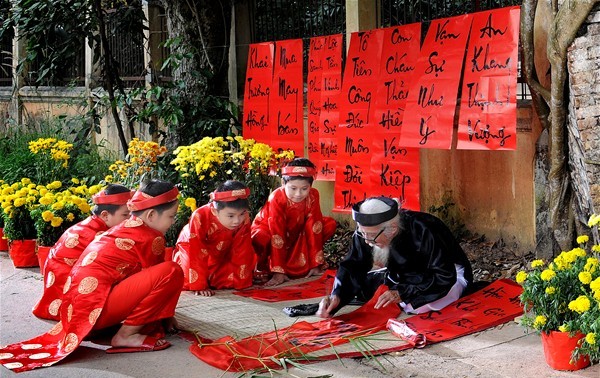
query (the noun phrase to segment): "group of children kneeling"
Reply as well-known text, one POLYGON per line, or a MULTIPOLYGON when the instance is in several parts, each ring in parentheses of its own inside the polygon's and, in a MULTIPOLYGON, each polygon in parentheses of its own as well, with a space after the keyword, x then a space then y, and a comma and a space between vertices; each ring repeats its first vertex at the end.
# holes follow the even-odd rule
POLYGON ((321 214, 318 191, 311 186, 316 173, 315 165, 307 159, 297 158, 282 169, 282 186, 273 192, 254 220, 250 220, 248 199, 250 191, 246 185, 237 181, 226 181, 211 194, 211 201, 193 212, 188 224, 181 231, 171 259, 164 260, 165 234, 173 223, 178 209, 178 190, 172 183, 153 179, 134 192, 124 186, 113 184, 93 197, 94 207, 92 216, 67 230, 51 250, 44 269, 44 294, 32 311, 37 317, 59 321, 57 325, 45 334, 24 342, 1 348, 0 352, 11 354, 13 349, 22 351, 11 363, 16 372, 54 364, 72 352, 90 332, 116 325, 120 327, 112 338, 108 353, 116 353, 161 350, 170 345, 163 337, 177 328, 174 313, 181 290, 190 290, 204 296, 213 296, 215 289, 245 289, 257 281, 269 286, 278 285, 292 278, 319 275, 324 269, 323 243, 335 232, 336 222, 321 214), (44 358, 29 359, 22 352, 24 345, 36 345, 36 357, 44 354, 44 358))

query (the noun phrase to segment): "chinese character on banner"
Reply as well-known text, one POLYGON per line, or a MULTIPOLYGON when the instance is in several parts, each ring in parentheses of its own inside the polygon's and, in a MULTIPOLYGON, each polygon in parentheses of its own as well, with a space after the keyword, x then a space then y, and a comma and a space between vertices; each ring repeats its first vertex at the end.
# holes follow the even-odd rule
POLYGON ((338 156, 335 175, 334 204, 334 211, 349 212, 356 196, 359 201, 365 198, 370 189, 370 169, 372 148, 375 129, 375 102, 380 65, 381 47, 384 33, 382 28, 372 31, 352 33, 344 75, 340 105, 340 113, 339 126, 336 133, 338 148, 338 156))
POLYGON ((399 199, 403 207, 414 210, 420 210, 419 195, 419 150, 415 148, 408 148, 399 144, 403 120, 411 79, 414 74, 415 66, 420 51, 421 23, 385 28, 384 33, 375 114, 376 122, 371 157, 371 168, 369 174, 371 184, 368 196, 386 196, 399 199))
POLYGON ((271 131, 271 146, 276 150, 283 150, 290 149, 294 151, 296 156, 304 156, 303 95, 303 66, 302 39, 277 41, 275 45, 276 49, 270 100, 269 124, 271 131))
POLYGON ((266 43, 250 44, 249 51, 244 94, 243 123, 243 136, 247 139, 253 138, 258 142, 270 144, 270 134, 269 125, 271 88, 272 82, 274 45, 271 41, 266 43))
POLYGON ((516 126, 517 122, 516 103, 519 24, 520 16, 520 7, 516 6, 473 14, 473 19, 464 71, 458 131, 457 149, 515 150, 516 146, 516 126))
POLYGON ((455 17, 433 20, 430 25, 417 62, 406 105, 406 111, 404 116, 400 144, 409 147, 451 149, 454 118, 459 84, 465 52, 465 48, 471 23, 471 15, 463 15, 455 17))
POLYGON ((318 170, 317 179, 331 181, 335 180, 335 170, 337 162, 337 147, 336 132, 339 121, 339 101, 342 88, 342 59, 343 39, 342 34, 337 34, 324 37, 324 46, 322 58, 322 64, 320 108, 320 114, 318 126, 319 142, 314 148, 319 156, 318 161, 318 170))

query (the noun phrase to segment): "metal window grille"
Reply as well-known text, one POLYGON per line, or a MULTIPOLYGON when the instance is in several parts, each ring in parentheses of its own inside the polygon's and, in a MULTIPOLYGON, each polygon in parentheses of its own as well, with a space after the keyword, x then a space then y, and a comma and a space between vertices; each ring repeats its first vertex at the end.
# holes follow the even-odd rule
POLYGON ((112 53, 113 59, 117 62, 119 69, 119 74, 126 87, 139 87, 145 85, 145 75, 146 71, 144 61, 144 50, 142 42, 143 40, 143 30, 137 31, 138 35, 133 36, 128 33, 120 32, 115 20, 110 19, 107 23, 107 30, 115 31, 108 35, 108 43, 112 53))
POLYGON ((42 56, 38 56, 36 59, 29 63, 28 70, 28 74, 25 78, 25 85, 37 85, 62 86, 72 85, 77 86, 83 86, 85 81, 85 42, 82 40, 76 52, 69 58, 65 60, 57 70, 54 77, 50 79, 46 79, 41 83, 37 82, 38 73, 41 67, 41 62, 42 56))
POLYGON ((284 0, 252 0, 250 4, 252 42, 260 42, 300 38, 307 40, 311 37, 341 33, 345 33, 345 0, 298 0, 294 1, 284 0))
POLYGON ((0 41, 0 87, 8 87, 12 86, 12 79, 13 75, 12 62, 13 35, 14 34, 10 32, 6 32, 2 37, 0 41))

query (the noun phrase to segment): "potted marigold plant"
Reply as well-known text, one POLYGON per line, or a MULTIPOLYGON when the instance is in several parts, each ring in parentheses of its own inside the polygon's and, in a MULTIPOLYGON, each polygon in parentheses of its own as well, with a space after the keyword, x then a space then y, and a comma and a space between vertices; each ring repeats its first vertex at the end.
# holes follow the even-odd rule
POLYGON ((24 178, 19 182, 4 186, 0 198, 4 223, 3 234, 8 240, 8 246, 9 254, 15 267, 24 267, 37 266, 37 258, 35 254, 35 242, 36 234, 33 219, 31 218, 30 211, 37 206, 37 201, 39 196, 39 192, 29 178, 24 178))
POLYGON ((210 192, 214 191, 219 184, 229 179, 237 180, 247 184, 251 191, 249 200, 251 214, 256 214, 266 201, 271 191, 278 183, 274 180, 274 176, 286 162, 295 158, 292 150, 286 150, 278 153, 266 144, 256 142, 252 139, 245 139, 241 136, 229 137, 206 137, 190 146, 179 146, 174 152, 175 158, 171 161, 179 175, 185 196, 196 198, 200 205, 208 202, 210 192))
MULTIPOLYGON (((531 268, 527 271, 519 271, 515 279, 523 288, 521 299, 524 309, 522 324, 541 333, 546 361, 552 368, 559 370, 576 370, 586 367, 591 361, 596 362, 600 359, 600 345, 596 340, 600 330, 600 265, 598 257, 600 246, 590 245, 588 236, 584 235, 576 239, 580 246, 568 251, 564 251, 550 262, 535 260, 531 262, 531 268)), ((590 227, 596 227, 600 217, 592 216, 589 223, 590 227)))
POLYGON ((31 153, 36 156, 35 163, 36 176, 35 179, 38 184, 44 184, 65 178, 70 157, 70 153, 73 148, 73 144, 66 141, 55 138, 39 138, 28 143, 28 147, 31 153))
POLYGON ((151 141, 144 141, 134 138, 129 142, 128 149, 128 153, 125 160, 117 160, 108 167, 112 174, 105 178, 105 182, 110 183, 118 183, 133 189, 137 188, 143 180, 149 180, 154 178, 158 178, 158 172, 157 165, 158 157, 166 152, 167 148, 151 141))
POLYGON ((35 225, 37 241, 37 256, 43 274, 43 268, 50 249, 58 240, 63 233, 70 227, 86 218, 90 213, 90 206, 88 202, 90 196, 87 186, 83 185, 59 191, 60 186, 60 182, 54 182, 45 187, 40 187, 40 193, 44 195, 40 197, 38 206, 31 211, 31 216, 35 225))

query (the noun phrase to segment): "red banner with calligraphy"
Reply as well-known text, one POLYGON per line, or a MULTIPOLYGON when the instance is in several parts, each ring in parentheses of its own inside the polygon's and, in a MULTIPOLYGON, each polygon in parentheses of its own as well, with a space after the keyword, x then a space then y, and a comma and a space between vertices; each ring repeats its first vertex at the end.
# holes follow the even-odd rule
POLYGON ((409 87, 420 51, 421 23, 384 28, 384 33, 376 102, 375 122, 375 136, 372 150, 370 178, 371 186, 368 196, 378 196, 382 195, 399 199, 404 208, 420 210, 419 195, 419 150, 415 148, 407 148, 399 144, 409 87))
POLYGON ((344 77, 340 102, 340 118, 337 133, 338 157, 334 195, 334 211, 349 212, 354 203, 361 201, 370 193, 371 186, 370 173, 371 160, 375 128, 375 102, 380 65, 381 49, 384 34, 383 29, 352 33, 344 73, 344 77))
POLYGON ((308 131, 307 135, 308 157, 317 167, 321 166, 321 157, 319 153, 319 127, 321 108, 322 76, 323 70, 323 53, 325 45, 325 37, 314 37, 310 39, 308 59, 307 87, 308 131))
POLYGON ((407 111, 404 116, 401 139, 401 145, 411 147, 449 149, 452 143, 453 125, 459 84, 471 20, 471 15, 464 15, 456 17, 432 20, 418 59, 406 104, 407 111))
POLYGON ((318 150, 319 159, 317 179, 322 180, 331 181, 335 180, 335 172, 337 161, 337 145, 336 134, 340 111, 339 104, 340 95, 342 88, 342 64, 343 42, 342 34, 324 36, 324 42, 322 60, 321 90, 320 115, 318 127, 319 139, 319 143, 314 149, 318 150))
POLYGON ((473 14, 473 20, 464 72, 458 131, 457 149, 516 150, 516 126, 517 122, 516 105, 519 24, 520 16, 520 7, 516 6, 473 14))
POLYGON ((244 95, 243 122, 243 134, 244 138, 248 139, 252 138, 261 143, 270 143, 270 131, 269 127, 270 121, 270 103, 273 69, 274 42, 266 42, 266 43, 250 44, 249 49, 244 95))
POLYGON ((294 151, 296 156, 304 156, 303 93, 303 43, 301 39, 277 41, 275 45, 276 49, 271 94, 270 115, 271 145, 275 150, 282 149, 290 149, 294 151))

